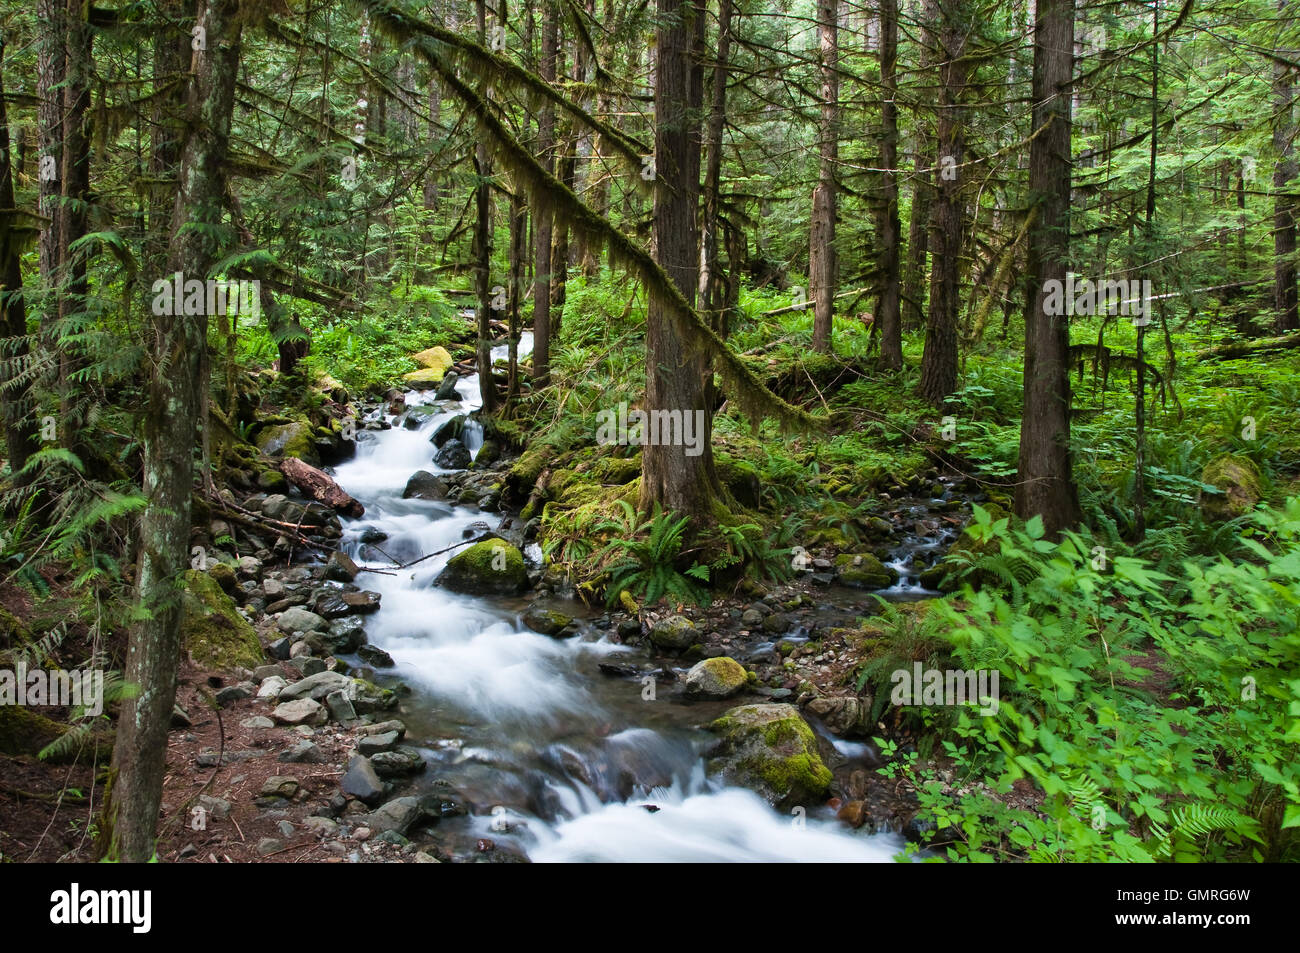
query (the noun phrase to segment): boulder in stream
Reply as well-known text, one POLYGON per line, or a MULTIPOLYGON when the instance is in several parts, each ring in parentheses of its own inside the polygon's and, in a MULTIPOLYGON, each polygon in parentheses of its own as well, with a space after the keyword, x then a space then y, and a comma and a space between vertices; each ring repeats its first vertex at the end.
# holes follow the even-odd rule
POLYGON ((707 768, 710 774, 720 776, 729 783, 749 788, 781 810, 821 803, 832 780, 831 772, 820 759, 815 734, 792 704, 754 704, 734 708, 706 727, 720 738, 708 755, 707 768))
POLYGON ((446 484, 441 478, 429 471, 421 470, 412 475, 408 480, 402 494, 402 499, 416 499, 440 501, 446 498, 447 490, 446 484))
POLYGON ((869 553, 845 554, 836 557, 835 562, 840 583, 851 587, 876 590, 888 587, 898 580, 897 571, 883 565, 877 557, 869 553))
POLYGON ((742 689, 747 684, 748 674, 742 665, 730 657, 723 656, 703 660, 691 668, 685 679, 685 686, 688 694, 719 698, 729 697, 742 689))
POLYGON ((527 571, 523 555, 517 548, 502 540, 490 539, 476 543, 451 558, 437 580, 437 584, 456 592, 477 595, 514 595, 524 591, 528 588, 527 571))
POLYGON ((458 470, 468 468, 473 460, 470 451, 461 440, 453 438, 447 441, 434 456, 433 461, 439 467, 450 470, 458 470))

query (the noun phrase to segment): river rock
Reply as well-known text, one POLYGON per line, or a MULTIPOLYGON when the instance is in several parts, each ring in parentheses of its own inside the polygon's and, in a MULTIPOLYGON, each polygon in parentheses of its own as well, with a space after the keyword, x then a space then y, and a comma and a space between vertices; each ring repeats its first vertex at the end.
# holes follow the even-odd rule
POLYGON ((357 616, 348 616, 331 622, 325 638, 334 653, 348 654, 355 651, 365 643, 366 638, 362 622, 357 616))
POLYGON ((337 690, 325 695, 325 703, 332 717, 342 725, 347 726, 356 720, 357 714, 346 692, 342 690, 337 690))
POLYGON ((435 454, 433 462, 442 469, 457 470, 468 468, 472 460, 470 452, 463 442, 458 439, 450 439, 435 454))
POLYGON ((560 612, 536 607, 530 607, 523 616, 523 623, 534 632, 553 637, 569 637, 577 634, 577 629, 572 618, 560 612))
POLYGON ((415 749, 405 746, 400 746, 390 751, 379 752, 371 756, 372 764, 377 774, 382 778, 390 778, 408 776, 425 771, 426 765, 423 759, 415 749))
POLYGON ((327 717, 325 709, 319 702, 309 698, 301 698, 283 703, 276 707, 272 713, 274 719, 278 722, 291 725, 310 724, 320 725, 326 723, 327 717))
POLYGON ((327 759, 318 746, 311 741, 303 740, 282 752, 278 757, 278 761, 288 763, 310 763, 317 764, 326 763, 327 759))
POLYGON ((357 749, 362 755, 370 756, 382 752, 390 751, 398 740, 397 732, 392 731, 363 736, 359 739, 357 749))
POLYGON ((282 631, 291 635, 327 629, 326 620, 317 614, 299 606, 295 606, 284 611, 276 621, 276 626, 282 631))
POLYGON ((369 759, 363 756, 355 756, 351 760, 339 786, 345 795, 356 798, 369 805, 374 805, 382 799, 386 791, 386 787, 376 773, 369 759))
POLYGON ((391 831, 404 835, 424 817, 425 813, 418 798, 409 796, 397 798, 385 804, 372 813, 360 816, 357 820, 373 832, 383 833, 391 831))
POLYGON ((456 592, 477 595, 513 595, 524 591, 528 585, 526 566, 521 552, 515 547, 501 540, 492 539, 478 542, 452 557, 435 583, 456 592))
POLYGON ((363 614, 368 614, 378 610, 381 602, 381 594, 373 591, 364 590, 359 592, 347 592, 342 595, 343 601, 352 611, 363 614))
POLYGON ((377 668, 390 668, 395 666, 395 661, 388 652, 374 645, 363 645, 357 650, 357 654, 362 661, 377 668))
POLYGON ((287 686, 288 682, 283 676, 276 674, 263 679, 259 687, 257 693, 257 698, 277 698, 282 690, 287 686))
POLYGON ((429 440, 438 448, 442 448, 449 440, 458 439, 462 436, 467 419, 466 415, 457 415, 436 428, 429 440))
POLYGON ((459 375, 454 371, 448 371, 442 381, 435 394, 435 400, 455 400, 460 399, 459 395, 456 390, 456 386, 459 380, 459 375))
POLYGON ((694 624, 684 616, 674 615, 662 619, 655 623, 650 633, 650 641, 659 648, 675 651, 683 650, 701 641, 700 635, 694 624))
POLYGON ((840 583, 850 587, 874 590, 888 587, 898 580, 897 571, 883 565, 877 557, 869 553, 839 555, 834 560, 840 583))
POLYGON ((279 696, 282 701, 289 701, 306 697, 316 700, 322 699, 332 691, 349 689, 352 685, 351 680, 338 672, 324 671, 306 677, 282 689, 279 696))
POLYGON ((352 582, 361 571, 353 560, 343 552, 335 551, 330 556, 325 566, 324 573, 324 579, 347 583, 352 582))
POLYGON ((438 501, 445 500, 447 493, 446 483, 438 476, 428 471, 421 470, 412 475, 408 480, 402 494, 403 499, 417 499, 438 501))
POLYGON ((795 707, 788 704, 755 704, 731 709, 707 727, 720 738, 708 754, 707 768, 710 774, 720 776, 727 782, 750 788, 781 810, 821 803, 833 777, 819 756, 815 735, 795 707))
POLYGON ((865 737, 871 733, 873 726, 871 718, 872 699, 853 696, 837 697, 825 696, 809 700, 804 706, 806 711, 822 720, 828 729, 837 735, 848 737, 865 737))
POLYGON ((689 694, 720 698, 729 697, 742 689, 747 683, 748 674, 742 665, 729 657, 723 656, 704 660, 691 667, 685 679, 685 688, 689 694))

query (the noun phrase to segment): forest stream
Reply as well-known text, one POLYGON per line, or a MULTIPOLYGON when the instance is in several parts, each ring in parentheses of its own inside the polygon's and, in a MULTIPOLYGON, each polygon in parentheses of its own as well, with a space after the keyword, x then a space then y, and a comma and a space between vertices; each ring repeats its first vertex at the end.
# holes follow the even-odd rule
MULTIPOLYGON (((489 839, 497 850, 514 848, 534 861, 890 861, 903 847, 902 835, 851 830, 835 820, 833 809, 817 804, 783 817, 751 791, 706 779, 703 754, 711 736, 700 728, 737 702, 689 700, 679 681, 656 683, 651 701, 645 677, 611 677, 599 671, 600 662, 614 661, 647 673, 661 664, 646 648, 618 644, 585 620, 579 636, 564 641, 531 632, 519 622, 525 600, 456 594, 433 584, 454 550, 394 575, 368 574, 367 585, 382 594, 382 607, 366 624, 369 641, 393 656, 396 675, 414 690, 402 705, 410 739, 429 739, 419 749, 431 768, 415 782, 416 794, 447 786, 469 801, 470 813, 445 819, 438 830, 450 852, 469 855, 481 838, 489 839)), ((354 459, 337 466, 335 479, 367 508, 365 517, 344 522, 343 547, 363 568, 392 571, 392 563, 361 539, 367 529, 384 532, 383 552, 403 561, 452 546, 470 535, 483 516, 476 507, 401 497, 407 479, 415 470, 432 468, 430 436, 443 422, 479 407, 477 378, 460 380, 461 401, 444 401, 413 430, 391 415, 392 429, 363 432, 354 459)), ((922 594, 905 575, 886 597, 915 598, 922 594)), ((835 740, 837 750, 848 758, 864 758, 867 746, 835 740)), ((429 403, 431 392, 406 394, 408 408, 429 403)), ((470 429, 465 442, 477 454, 482 435, 470 429)), ((566 601, 564 611, 581 616, 580 608, 566 601)), ((938 544, 917 540, 918 550, 938 544)), ((541 558, 532 544, 529 559, 541 558)))

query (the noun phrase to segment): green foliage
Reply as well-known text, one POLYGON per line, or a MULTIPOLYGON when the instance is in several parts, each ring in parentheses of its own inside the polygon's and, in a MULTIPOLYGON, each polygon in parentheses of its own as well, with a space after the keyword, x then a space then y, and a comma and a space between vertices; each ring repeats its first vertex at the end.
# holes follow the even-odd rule
POLYGON ((694 561, 684 572, 678 570, 689 517, 677 517, 656 507, 648 520, 640 521, 633 507, 623 500, 617 502, 622 515, 597 526, 597 531, 612 533, 614 537, 601 554, 602 561, 609 557, 606 567, 610 577, 607 589, 609 605, 614 605, 625 588, 647 605, 655 605, 661 598, 670 597, 680 603, 689 602, 706 605, 710 602, 709 593, 699 584, 709 582, 709 568, 694 561))

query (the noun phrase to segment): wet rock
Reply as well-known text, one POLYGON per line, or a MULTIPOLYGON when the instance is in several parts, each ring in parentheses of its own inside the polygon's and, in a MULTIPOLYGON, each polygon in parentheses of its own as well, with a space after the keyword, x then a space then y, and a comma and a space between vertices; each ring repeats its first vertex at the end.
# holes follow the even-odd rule
POLYGON ((353 797, 369 805, 377 804, 384 796, 386 787, 375 771, 369 759, 363 756, 355 756, 351 760, 340 784, 341 791, 346 795, 353 797))
POLYGON ((458 439, 462 437, 467 419, 466 415, 457 415, 438 427, 431 436, 430 440, 437 448, 441 448, 452 439, 458 439))
POLYGON ((872 732, 873 726, 871 718, 872 699, 853 696, 839 697, 824 696, 812 699, 804 707, 807 712, 821 719, 828 729, 837 735, 848 737, 866 737, 872 732))
POLYGON ((773 635, 781 635, 787 632, 791 627, 791 620, 785 613, 775 612, 763 619, 761 625, 764 632, 773 635))
POLYGON ((468 468, 472 460, 470 452, 463 442, 453 438, 445 443, 434 456, 433 462, 442 469, 455 470, 468 468))
POLYGON ((359 537, 360 542, 367 544, 379 543, 388 539, 389 535, 374 526, 367 526, 361 533, 359 537))
POLYGON ((444 377, 435 394, 435 400, 455 400, 460 399, 459 395, 456 390, 456 386, 459 380, 459 375, 454 371, 448 371, 444 377))
POLYGON ((764 619, 764 615, 756 609, 750 608, 744 611, 741 616, 741 620, 742 624, 752 627, 761 625, 764 619))
POLYGON ((456 592, 478 595, 511 595, 520 593, 527 588, 527 569, 521 552, 515 547, 501 540, 484 540, 469 547, 451 558, 436 583, 456 592))
POLYGON ((403 835, 424 819, 425 813, 417 797, 398 797, 369 814, 363 815, 357 819, 374 833, 396 832, 403 835))
POLYGON ((820 758, 814 734, 794 706, 786 704, 757 704, 733 708, 707 727, 720 738, 709 753, 708 772, 731 783, 750 788, 781 809, 818 803, 824 798, 832 776, 820 758))
POLYGON ((428 471, 421 470, 412 475, 408 480, 402 494, 403 499, 417 499, 438 501, 446 499, 447 494, 447 487, 445 482, 438 476, 428 471))
POLYGON ((619 622, 616 630, 617 634, 621 640, 635 639, 641 635, 642 629, 641 623, 635 619, 627 619, 619 622))
POLYGON ((869 553, 843 554, 836 557, 834 562, 838 572, 838 580, 842 585, 871 590, 887 588, 899 579, 897 571, 883 565, 877 557, 869 553))
POLYGON ((708 658, 694 665, 687 674, 685 681, 686 691, 691 694, 717 698, 729 697, 744 688, 747 682, 748 674, 742 665, 729 657, 708 658))
POLYGON ((352 610, 342 598, 342 593, 332 590, 324 590, 317 593, 312 602, 312 611, 326 620, 333 620, 345 617, 350 614, 352 610))
POLYGON ((389 653, 379 647, 366 644, 357 649, 357 655, 363 661, 377 668, 390 668, 395 666, 395 662, 389 653))
POLYGON ((333 652, 345 654, 353 652, 366 642, 366 638, 362 621, 355 616, 349 616, 335 620, 330 623, 328 631, 325 636, 325 640, 333 652))
POLYGON ((640 676, 640 671, 636 666, 616 663, 603 662, 598 664, 599 671, 603 674, 612 677, 630 678, 640 676))
POLYGON ((523 616, 523 623, 534 632, 553 637, 567 637, 578 634, 573 618, 557 611, 549 610, 538 607, 530 607, 523 616))
POLYGON ((342 598, 351 611, 363 614, 368 614, 376 611, 380 608, 381 600, 381 595, 376 592, 363 590, 359 592, 349 592, 343 593, 342 598))
POLYGON ((689 619, 680 615, 673 615, 662 619, 655 623, 650 633, 650 641, 659 648, 675 651, 683 650, 701 641, 698 629, 689 619))
POLYGON ((345 726, 355 721, 357 717, 357 713, 346 693, 340 689, 325 695, 325 703, 332 718, 345 726))
POLYGON ((837 819, 854 828, 860 828, 868 819, 867 807, 864 801, 858 800, 852 800, 842 805, 837 812, 837 819))
POLYGON ((343 552, 335 551, 329 557, 325 566, 324 578, 345 583, 354 581, 359 572, 359 568, 353 560, 343 552))

